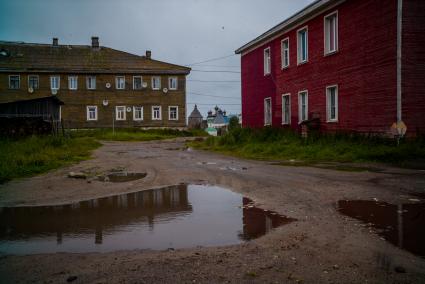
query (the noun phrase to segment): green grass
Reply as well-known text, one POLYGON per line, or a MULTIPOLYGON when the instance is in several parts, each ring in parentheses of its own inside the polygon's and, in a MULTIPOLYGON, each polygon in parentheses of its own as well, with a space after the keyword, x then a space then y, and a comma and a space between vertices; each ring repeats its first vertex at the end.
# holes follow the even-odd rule
POLYGON ((200 131, 194 130, 189 131, 172 129, 149 129, 145 130, 137 129, 116 129, 114 133, 111 129, 92 129, 90 130, 76 130, 70 132, 71 137, 91 137, 99 140, 114 141, 145 141, 158 140, 169 139, 179 137, 186 137, 203 136, 207 135, 204 131, 200 131))
POLYGON ((56 168, 83 160, 88 159, 92 151, 101 145, 94 139, 89 137, 69 138, 46 136, 40 137, 35 136, 18 140, 0 139, 0 184, 15 178, 31 176, 37 174, 43 173, 56 168))
POLYGON ((16 178, 32 176, 38 174, 90 158, 91 151, 102 145, 98 141, 102 140, 117 141, 146 141, 185 137, 202 136, 207 135, 202 131, 182 131, 170 129, 153 129, 149 130, 127 129, 117 129, 114 134, 111 129, 100 129, 98 130, 82 130, 70 131, 66 137, 42 136, 34 136, 18 140, 13 140, 0 138, 0 184, 16 178))
POLYGON ((243 128, 238 128, 221 137, 210 137, 203 142, 192 142, 191 146, 196 148, 215 151, 240 157, 252 159, 282 161, 296 160, 308 164, 334 162, 354 163, 359 162, 380 162, 402 166, 413 160, 425 160, 425 141, 422 137, 415 140, 405 141, 401 141, 399 147, 393 139, 387 139, 380 137, 369 137, 358 135, 339 134, 327 135, 312 135, 306 139, 302 138, 297 134, 291 131, 272 128, 255 129, 243 128))

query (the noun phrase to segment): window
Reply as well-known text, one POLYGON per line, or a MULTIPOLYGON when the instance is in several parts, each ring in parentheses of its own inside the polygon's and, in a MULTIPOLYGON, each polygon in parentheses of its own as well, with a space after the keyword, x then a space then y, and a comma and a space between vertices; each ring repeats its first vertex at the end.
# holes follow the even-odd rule
POLYGON ((20 75, 9 75, 9 89, 20 89, 20 75))
POLYGON ((169 120, 178 120, 178 107, 176 106, 169 106, 169 120))
POLYGON ((339 13, 335 12, 324 18, 324 29, 325 55, 328 54, 335 52, 338 50, 338 14, 339 13))
POLYGON ((133 76, 133 89, 136 90, 141 90, 142 88, 142 77, 140 76, 133 76))
POLYGON ((134 106, 133 109, 133 120, 138 121, 143 120, 143 107, 139 106, 134 106))
POLYGON ((60 88, 60 77, 58 76, 51 76, 50 79, 51 90, 59 90, 60 88))
POLYGON ((152 120, 160 120, 162 119, 161 114, 161 106, 152 106, 152 120))
POLYGON ((78 86, 78 77, 76 76, 68 76, 68 86, 69 90, 77 90, 78 86))
POLYGON ((271 57, 270 48, 266 48, 264 51, 264 75, 270 74, 271 70, 271 57))
POLYGON ((97 106, 87 106, 87 120, 90 121, 96 121, 98 119, 97 116, 97 106))
POLYGON ((86 81, 86 86, 88 90, 95 90, 96 88, 96 77, 94 76, 87 76, 86 81))
POLYGON ((338 86, 334 85, 336 86, 330 86, 326 88, 327 112, 327 121, 330 122, 337 122, 338 120, 338 86))
POLYGON ((299 122, 304 122, 302 121, 308 120, 308 92, 306 91, 301 91, 303 92, 299 92, 298 102, 299 114, 299 122))
POLYGON ((290 94, 284 94, 286 95, 282 95, 282 124, 290 124, 291 120, 290 101, 290 94))
POLYGON ((298 64, 304 63, 308 61, 308 28, 306 27, 301 29, 300 29, 297 34, 298 44, 297 42, 298 50, 297 54, 298 60, 298 64))
POLYGON ((124 106, 116 106, 116 120, 118 121, 122 120, 126 120, 126 107, 124 106))
POLYGON ((28 88, 32 88, 33 90, 38 89, 39 89, 39 76, 37 75, 29 75, 28 78, 28 88))
POLYGON ((157 76, 153 76, 155 77, 152 77, 152 89, 155 90, 159 90, 161 87, 161 77, 157 76))
POLYGON ((282 69, 285 68, 289 67, 290 62, 289 61, 289 38, 285 38, 287 39, 282 40, 281 45, 281 51, 282 65, 282 69))
POLYGON ((169 89, 172 90, 177 90, 177 86, 178 82, 177 77, 169 77, 168 81, 169 89))
POLYGON ((272 123, 272 111, 271 102, 271 98, 266 98, 264 101, 264 125, 271 125, 272 123))
POLYGON ((116 90, 117 89, 121 90, 125 89, 125 77, 123 76, 116 76, 115 81, 116 90))

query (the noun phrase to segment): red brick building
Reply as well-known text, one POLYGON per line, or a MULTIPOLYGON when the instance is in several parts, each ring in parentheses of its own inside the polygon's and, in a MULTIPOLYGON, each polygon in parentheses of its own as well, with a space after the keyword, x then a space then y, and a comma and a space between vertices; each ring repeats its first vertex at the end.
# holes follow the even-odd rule
POLYGON ((299 12, 238 49, 236 53, 241 54, 242 82, 242 113, 244 126, 259 127, 266 125, 287 127, 298 129, 301 122, 315 119, 320 122, 320 131, 349 131, 367 133, 390 133, 390 128, 393 123, 403 121, 407 126, 408 134, 425 133, 425 0, 320 0, 314 2, 299 12))

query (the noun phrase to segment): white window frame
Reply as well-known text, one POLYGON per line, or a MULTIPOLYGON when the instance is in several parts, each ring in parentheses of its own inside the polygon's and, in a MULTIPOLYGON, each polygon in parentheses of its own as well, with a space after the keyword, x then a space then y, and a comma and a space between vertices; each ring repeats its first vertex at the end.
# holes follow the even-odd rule
POLYGON ((339 38, 338 33, 339 35, 338 29, 339 31, 338 24, 338 18, 339 18, 338 14, 338 10, 324 16, 324 55, 329 55, 338 52, 339 47, 338 40, 339 38), (327 30, 327 26, 326 23, 328 18, 332 17, 335 16, 336 16, 335 29, 335 36, 334 40, 335 44, 335 48, 334 50, 330 50, 330 43, 328 47, 328 38, 330 38, 330 36, 328 37, 329 30, 327 30))
POLYGON ((152 112, 152 120, 162 120, 162 110, 161 106, 152 106, 151 110, 152 112), (155 112, 154 111, 155 108, 159 108, 159 118, 155 118, 154 115, 155 112))
POLYGON ((290 41, 288 36, 281 41, 281 63, 282 69, 284 69, 289 68, 290 64, 290 49, 289 45, 290 41), (285 61, 285 51, 287 51, 287 59, 288 63, 286 66, 285 61), (284 47, 284 43, 287 42, 287 46, 286 50, 284 47))
POLYGON ((268 97, 264 99, 264 126, 271 126, 272 124, 273 118, 272 105, 272 101, 271 97, 268 97), (270 101, 270 121, 268 124, 267 120, 266 103, 266 101, 270 101))
POLYGON ((86 86, 87 90, 96 90, 96 76, 86 76, 86 86), (91 87, 90 89, 90 85, 89 83, 90 79, 93 79, 94 81, 94 87, 91 87))
POLYGON ((159 76, 152 76, 151 80, 152 90, 160 90, 161 88, 161 77, 159 76), (156 88, 154 82, 156 78, 157 80, 158 78, 159 84, 158 88, 157 86, 156 88))
POLYGON ((326 108, 327 118, 327 122, 331 123, 334 122, 338 122, 338 94, 339 90, 338 89, 338 85, 331 85, 326 87, 326 108), (335 89, 335 118, 331 118, 331 104, 330 93, 330 89, 334 89, 333 88, 335 89))
POLYGON ((133 120, 136 121, 143 121, 143 106, 133 106, 133 120), (140 113, 141 117, 139 118, 136 117, 136 108, 140 108, 140 113))
POLYGON ((177 90, 178 88, 178 77, 174 76, 173 77, 169 77, 168 80, 168 89, 171 90, 177 90), (175 87, 172 87, 172 80, 175 80, 175 87))
POLYGON ((305 90, 298 92, 298 120, 300 124, 302 122, 308 120, 308 90, 305 90), (301 95, 304 94, 306 95, 305 106, 305 119, 302 119, 302 104, 301 95))
POLYGON ((9 89, 15 90, 20 89, 20 84, 21 80, 20 79, 20 75, 10 75, 8 76, 9 80, 9 89), (18 87, 16 88, 11 88, 11 77, 15 77, 17 76, 18 78, 18 87))
POLYGON ((78 76, 72 75, 73 76, 68 76, 68 89, 71 90, 77 90, 78 88, 78 76), (74 78, 75 82, 75 87, 72 87, 71 83, 74 78))
POLYGON ((282 95, 282 125, 290 125, 291 123, 291 94, 289 93, 287 93, 282 95), (284 97, 287 97, 289 101, 288 117, 288 121, 285 121, 285 110, 284 97))
POLYGON ((87 121, 97 121, 98 119, 98 110, 97 106, 86 106, 86 111, 87 121), (94 111, 95 115, 95 118, 91 118, 90 115, 90 110, 88 109, 93 108, 94 108, 95 112, 94 111))
POLYGON ((50 76, 50 89, 53 90, 59 90, 60 88, 60 76, 58 75, 54 75, 50 76), (53 86, 53 82, 54 78, 57 78, 57 87, 54 88, 53 86))
POLYGON ((126 119, 126 106, 116 106, 115 109, 115 120, 118 121, 125 121, 126 119), (119 116, 120 111, 118 110, 123 110, 123 116, 122 118, 120 117, 119 116))
POLYGON ((37 88, 32 87, 34 90, 37 89, 39 89, 40 86, 39 75, 30 74, 27 79, 28 81, 28 88, 30 88, 31 87, 30 84, 30 77, 34 77, 37 78, 37 88))
POLYGON ((177 121, 179 118, 179 110, 178 106, 169 106, 168 109, 168 119, 170 120, 177 121), (176 118, 171 118, 171 108, 176 108, 176 118))
POLYGON ((116 90, 125 90, 125 86, 126 84, 125 80, 125 76, 115 76, 115 86, 116 90), (121 79, 123 80, 123 84, 121 87, 120 84, 119 80, 121 79))
POLYGON ((268 47, 263 50, 263 64, 264 76, 271 74, 271 51, 270 47, 268 47), (268 52, 268 57, 266 57, 266 53, 268 52))
POLYGON ((143 88, 143 77, 141 76, 133 76, 133 90, 142 90, 143 88), (136 88, 135 84, 135 80, 136 78, 140 78, 140 88, 136 88))
POLYGON ((309 54, 308 49, 309 44, 308 43, 308 26, 305 26, 297 30, 297 64, 300 65, 308 62, 309 54), (305 60, 302 60, 302 48, 300 40, 301 39, 300 34, 300 33, 305 30, 306 32, 306 56, 305 60))

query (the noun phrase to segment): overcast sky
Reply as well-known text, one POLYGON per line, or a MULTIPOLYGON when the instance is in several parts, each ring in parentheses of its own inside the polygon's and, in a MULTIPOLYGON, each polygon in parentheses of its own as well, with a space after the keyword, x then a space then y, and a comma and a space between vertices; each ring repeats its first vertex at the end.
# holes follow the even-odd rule
POLYGON ((99 36, 101 45, 141 55, 147 50, 151 50, 154 59, 182 65, 186 65, 214 58, 231 56, 221 60, 190 66, 194 69, 188 77, 187 90, 188 114, 193 110, 193 103, 197 103, 201 112, 205 116, 207 111, 217 105, 231 113, 240 113, 240 55, 232 55, 236 49, 285 19, 312 2, 312 0, 120 0, 0 0, 0 40, 46 43, 50 43, 52 37, 59 37, 59 44, 90 44, 90 36, 99 36), (209 70, 232 71, 228 73, 220 72, 200 72, 194 70, 209 70), (198 82, 199 81, 235 81, 237 82, 198 82))

